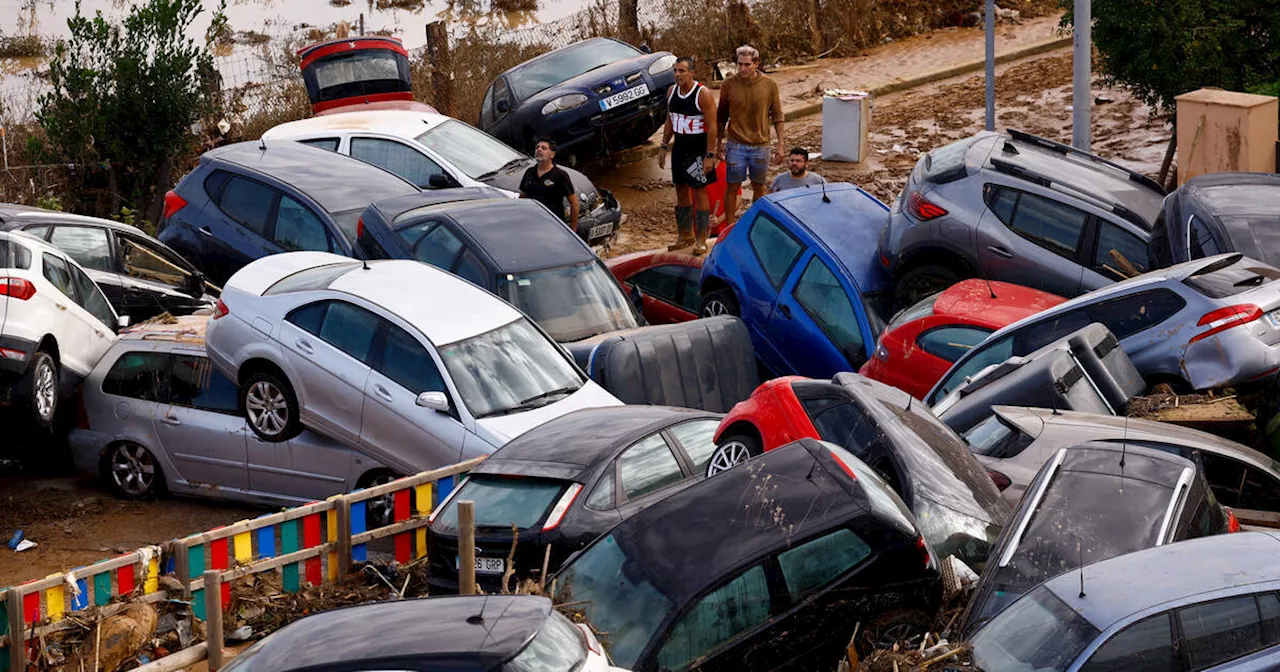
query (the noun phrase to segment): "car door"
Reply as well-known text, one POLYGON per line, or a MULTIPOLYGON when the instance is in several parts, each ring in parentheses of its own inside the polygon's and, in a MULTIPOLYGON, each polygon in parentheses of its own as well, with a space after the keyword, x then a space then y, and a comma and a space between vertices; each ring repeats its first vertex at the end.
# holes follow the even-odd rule
POLYGON ((77 314, 92 332, 87 350, 83 353, 88 367, 92 369, 115 341, 119 323, 119 319, 101 290, 84 271, 73 264, 67 264, 76 290, 77 307, 81 309, 77 314))
POLYGON ((528 149, 519 147, 519 140, 516 136, 513 126, 513 120, 515 104, 511 97, 510 89, 506 78, 499 76, 492 85, 492 97, 493 111, 490 126, 482 126, 482 130, 523 152, 528 149))
POLYGON ((375 355, 374 366, 366 383, 360 444, 373 455, 394 453, 398 462, 407 462, 421 469, 441 467, 460 461, 467 431, 460 420, 457 405, 440 372, 439 364, 430 348, 407 330, 386 320, 382 320, 381 350, 375 355), (443 392, 450 400, 450 412, 442 412, 416 405, 417 396, 428 391, 443 392))
POLYGON ((365 308, 341 300, 326 300, 305 305, 290 312, 281 326, 280 337, 284 355, 298 379, 290 381, 298 391, 302 403, 301 416, 307 424, 322 427, 335 438, 354 445, 359 443, 365 391, 370 373, 375 335, 382 319, 365 308))
POLYGON ((1074 297, 1082 292, 1081 279, 1085 269, 1079 264, 1080 252, 1090 214, 1041 195, 996 184, 987 184, 984 188, 985 207, 975 243, 983 274, 988 277, 1036 288, 1067 297, 1074 297))
POLYGON ((49 243, 76 261, 102 290, 111 304, 120 315, 129 315, 129 310, 120 276, 116 271, 109 231, 104 228, 79 225, 58 224, 53 226, 49 239, 49 243))
POLYGON ((211 203, 202 212, 203 226, 197 230, 200 246, 201 265, 212 278, 226 278, 251 261, 282 250, 268 238, 270 226, 274 223, 280 192, 267 184, 244 176, 231 174, 224 171, 215 171, 205 182, 211 196, 211 203))
POLYGON ((660 431, 638 440, 621 453, 615 461, 618 483, 618 509, 623 520, 693 481, 687 480, 692 474, 688 467, 684 466, 660 431))
POLYGON ((323 500, 348 491, 354 474, 361 473, 378 465, 362 453, 314 432, 305 431, 285 442, 265 442, 250 430, 246 435, 249 488, 254 492, 298 503, 323 500))
POLYGON ((183 480, 193 487, 211 486, 239 490, 247 489, 249 485, 246 438, 250 432, 244 419, 237 409, 237 387, 213 368, 206 357, 200 351, 176 351, 170 354, 168 403, 159 405, 154 417, 156 432, 165 452, 169 455, 183 480))
POLYGON ((1171 625, 1170 612, 1163 612, 1138 621, 1122 629, 1099 646, 1079 669, 1083 672, 1106 672, 1128 670, 1174 671, 1184 669, 1179 650, 1179 642, 1171 625))
POLYGON ((174 253, 142 237, 117 231, 115 236, 120 262, 120 276, 126 308, 133 322, 139 322, 166 311, 176 315, 188 314, 200 306, 200 298, 203 294, 203 285, 197 286, 197 278, 188 264, 174 253))
POLYGON ((780 292, 805 249, 803 244, 761 208, 750 222, 747 237, 751 259, 740 259, 742 287, 735 288, 740 304, 740 313, 752 333, 758 356, 777 374, 793 370, 782 354, 785 344, 774 341, 769 332, 770 319, 780 292))
POLYGON ((631 276, 627 281, 639 289, 642 295, 644 316, 650 324, 671 324, 696 319, 697 309, 692 312, 682 303, 686 267, 682 265, 668 264, 650 267, 631 276))
POLYGON ((345 250, 335 241, 334 234, 311 209, 290 196, 280 194, 276 215, 269 228, 268 239, 282 252, 307 251, 315 251, 345 254, 345 250))
POLYGON ((456 182, 438 163, 417 149, 407 144, 396 140, 367 136, 352 136, 349 140, 349 152, 352 157, 367 162, 403 178, 421 189, 437 188, 431 182, 431 178, 436 175, 442 175, 451 181, 456 182))
POLYGON ((788 366, 785 372, 825 379, 839 372, 856 370, 868 359, 867 343, 873 342, 861 302, 855 289, 840 278, 821 257, 811 253, 801 259, 782 288, 768 323, 769 339, 777 345, 781 356, 788 366))
POLYGON ((56 293, 48 297, 54 308, 48 329, 57 341, 61 365, 81 377, 86 376, 96 360, 90 361, 94 352, 102 353, 106 349, 94 344, 94 340, 101 340, 97 335, 97 330, 93 325, 97 320, 79 306, 77 293, 69 264, 59 256, 45 252, 41 262, 43 275, 53 286, 56 293))
POLYGON ((718 672, 754 669, 776 669, 787 655, 795 652, 790 649, 790 634, 770 625, 770 619, 775 613, 770 587, 772 580, 764 564, 755 564, 698 598, 672 625, 659 645, 652 665, 653 669, 676 670, 689 669, 696 661, 698 669, 718 672), (752 640, 769 641, 769 646, 754 647, 741 645, 752 640), (765 637, 765 630, 775 631, 775 637, 765 637))

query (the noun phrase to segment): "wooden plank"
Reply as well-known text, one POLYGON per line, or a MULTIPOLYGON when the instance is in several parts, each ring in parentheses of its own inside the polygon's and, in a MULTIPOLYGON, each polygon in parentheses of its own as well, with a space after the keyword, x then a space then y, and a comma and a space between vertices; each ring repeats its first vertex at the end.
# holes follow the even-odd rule
POLYGON ((458 522, 459 578, 459 595, 474 595, 476 591, 475 560, 475 543, 474 502, 467 500, 457 502, 458 522))
POLYGON ((116 573, 117 592, 121 596, 127 597, 133 592, 136 586, 135 573, 135 565, 127 565, 118 569, 116 573))
MULTIPOLYGON (((281 548, 286 557, 301 549, 298 532, 299 520, 290 520, 280 524, 281 534, 281 548)), ((299 566, 295 563, 282 564, 282 588, 287 592, 297 592, 300 586, 299 573, 299 566)))
POLYGON ((1243 525, 1247 525, 1262 528, 1268 528, 1273 529, 1280 528, 1280 513, 1267 511, 1254 510, 1238 508, 1231 508, 1237 519, 1243 525))
POLYGON ((270 526, 257 529, 258 557, 268 558, 276 556, 276 542, 275 538, 276 530, 276 526, 270 526))
POLYGON ((110 603, 113 595, 110 573, 100 573, 93 576, 93 601, 95 606, 103 606, 110 603))
POLYGON ((251 531, 237 534, 233 538, 233 550, 235 562, 243 564, 253 561, 252 536, 251 531))
MULTIPOLYGON (((411 515, 410 506, 410 489, 402 489, 394 492, 394 521, 401 522, 409 519, 411 515)), ((396 561, 402 564, 406 564, 412 561, 412 537, 407 532, 395 536, 394 543, 396 561)))
POLYGON ((384 484, 350 493, 346 496, 350 502, 364 501, 395 492, 402 489, 436 481, 472 470, 484 460, 483 455, 461 463, 403 478, 384 484))
POLYGON ((49 619, 53 621, 59 621, 64 617, 66 610, 66 605, 65 590, 62 583, 58 586, 49 588, 45 591, 45 601, 46 609, 49 619))
POLYGON ((335 555, 337 560, 336 579, 341 580, 350 574, 352 558, 350 510, 345 498, 338 502, 335 510, 336 514, 335 529, 330 537, 330 542, 334 544, 336 548, 335 555))
POLYGON ((216 539, 225 539, 244 532, 251 532, 267 526, 272 526, 280 523, 299 519, 312 514, 324 512, 333 505, 329 502, 314 502, 308 504, 245 521, 241 521, 218 529, 191 535, 180 540, 180 542, 187 545, 207 543, 216 539))
POLYGON ((352 535, 352 545, 358 544, 362 545, 371 541, 392 536, 398 533, 411 531, 419 528, 424 527, 428 524, 425 518, 415 518, 399 523, 393 523, 389 525, 369 531, 352 535))
MULTIPOLYGON (((140 561, 140 555, 135 552, 99 562, 74 570, 77 578, 87 579, 104 572, 110 572, 124 566, 135 564, 140 561)), ((60 574, 23 584, 20 587, 24 593, 32 591, 42 591, 63 583, 62 575, 60 574)))
POLYGON ((133 669, 132 672, 178 672, 207 658, 207 645, 204 641, 192 646, 133 669))
MULTIPOLYGON (((242 566, 222 572, 224 582, 234 581, 249 575, 279 568, 288 569, 291 565, 296 571, 296 564, 309 558, 317 557, 333 549, 328 543, 314 548, 304 549, 269 559, 259 561, 247 566, 242 566)), ((203 578, 197 578, 192 582, 191 589, 196 590, 203 589, 203 578)), ((287 592, 296 592, 296 588, 292 591, 287 592)))
MULTIPOLYGON (((319 514, 313 514, 303 519, 303 544, 305 548, 314 548, 320 544, 321 534, 321 523, 319 514)), ((322 568, 320 556, 304 560, 305 574, 306 581, 313 585, 320 585, 323 580, 321 572, 322 568)))
MULTIPOLYGON (((204 614, 207 649, 208 667, 211 672, 221 669, 223 661, 223 617, 221 600, 207 600, 207 606, 204 614)), ((218 570, 212 569, 204 573, 203 580, 207 593, 221 593, 221 574, 218 570)))
POLYGON ((25 629, 22 606, 22 595, 15 589, 11 588, 6 591, 5 605, 10 636, 8 650, 9 668, 11 672, 26 672, 26 651, 24 631, 25 629))
POLYGON ((356 562, 363 562, 367 560, 367 546, 362 543, 356 543, 355 538, 367 531, 366 515, 367 507, 366 502, 350 502, 348 499, 350 515, 350 539, 352 560, 356 562))

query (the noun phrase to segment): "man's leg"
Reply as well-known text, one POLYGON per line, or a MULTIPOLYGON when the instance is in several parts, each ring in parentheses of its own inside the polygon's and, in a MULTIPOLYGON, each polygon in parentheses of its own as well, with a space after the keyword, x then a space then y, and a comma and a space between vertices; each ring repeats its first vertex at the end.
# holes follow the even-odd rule
POLYGON ((710 221, 710 204, 706 187, 692 189, 695 206, 695 237, 696 241, 692 251, 693 255, 698 256, 704 254, 707 250, 706 243, 709 231, 710 221))
POLYGON ((771 148, 767 145, 753 146, 749 157, 747 169, 751 183, 753 203, 766 195, 766 183, 771 155, 771 148))
POLYGON ((677 205, 675 210, 678 233, 678 237, 676 242, 668 246, 668 251, 674 251, 688 246, 694 243, 693 220, 693 198, 690 186, 683 184, 677 184, 677 205))
POLYGON ((742 145, 735 142, 729 142, 726 146, 725 158, 726 166, 726 180, 724 200, 725 226, 728 227, 736 222, 739 199, 738 194, 738 188, 747 177, 748 168, 742 145))

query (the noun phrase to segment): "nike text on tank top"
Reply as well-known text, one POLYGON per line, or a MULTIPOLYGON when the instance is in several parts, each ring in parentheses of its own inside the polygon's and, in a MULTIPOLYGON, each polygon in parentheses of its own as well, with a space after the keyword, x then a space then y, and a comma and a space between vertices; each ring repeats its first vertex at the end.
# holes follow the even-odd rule
POLYGON ((668 109, 673 131, 677 139, 685 136, 704 135, 706 131, 706 119, 698 105, 698 98, 703 86, 699 83, 695 82, 691 90, 685 96, 680 93, 678 84, 672 87, 668 97, 668 109))

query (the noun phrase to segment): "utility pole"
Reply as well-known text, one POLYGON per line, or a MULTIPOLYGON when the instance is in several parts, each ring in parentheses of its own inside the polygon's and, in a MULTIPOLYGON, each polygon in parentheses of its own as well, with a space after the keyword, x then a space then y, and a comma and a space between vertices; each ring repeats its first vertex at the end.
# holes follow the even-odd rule
POLYGON ((985 129, 989 131, 995 130, 995 0, 986 0, 984 13, 985 23, 985 42, 986 62, 985 66, 986 102, 986 112, 985 129))
POLYGON ((1091 0, 1074 0, 1073 100, 1072 146, 1079 150, 1088 151, 1091 144, 1091 107, 1092 103, 1091 82, 1091 0))

